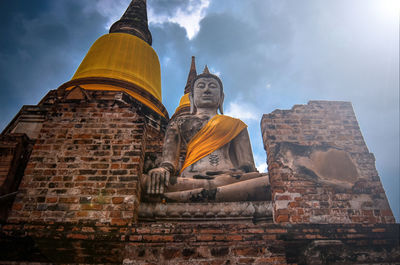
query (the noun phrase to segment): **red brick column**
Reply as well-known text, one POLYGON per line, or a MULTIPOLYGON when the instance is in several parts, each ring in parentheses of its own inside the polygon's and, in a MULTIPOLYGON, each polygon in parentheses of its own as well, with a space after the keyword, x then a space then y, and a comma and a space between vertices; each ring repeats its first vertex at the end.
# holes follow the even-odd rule
POLYGON ((394 219, 379 177, 375 167, 375 158, 368 150, 359 128, 351 103, 347 102, 319 101, 311 101, 306 105, 296 105, 290 110, 276 110, 269 114, 264 115, 261 124, 265 148, 267 152, 269 173, 271 181, 272 195, 274 202, 274 221, 278 223, 282 222, 299 223, 393 223, 394 219))
POLYGON ((115 92, 92 92, 92 100, 64 101, 57 104, 48 113, 35 145, 8 222, 39 221, 109 223, 113 225, 125 225, 137 221, 137 211, 140 201, 140 182, 146 145, 146 110, 136 101, 132 99, 128 102, 114 99, 115 92))

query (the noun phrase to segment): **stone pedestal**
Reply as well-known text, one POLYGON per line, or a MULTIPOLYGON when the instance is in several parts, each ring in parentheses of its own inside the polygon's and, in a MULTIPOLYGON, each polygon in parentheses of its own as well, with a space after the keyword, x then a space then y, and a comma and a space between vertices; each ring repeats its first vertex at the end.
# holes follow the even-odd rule
POLYGON ((142 202, 139 209, 139 221, 146 222, 194 222, 198 223, 207 222, 245 222, 249 223, 272 222, 272 201, 258 201, 256 202, 236 202, 214 203, 144 203, 142 202))

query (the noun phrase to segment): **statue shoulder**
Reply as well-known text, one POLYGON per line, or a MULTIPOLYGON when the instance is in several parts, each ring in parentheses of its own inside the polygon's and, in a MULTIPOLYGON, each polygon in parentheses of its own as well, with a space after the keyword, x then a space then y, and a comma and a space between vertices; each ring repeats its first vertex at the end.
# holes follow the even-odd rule
POLYGON ((223 123, 227 123, 234 124, 247 127, 247 125, 241 120, 237 118, 232 117, 227 115, 222 115, 222 114, 214 117, 214 119, 215 119, 223 123))
POLYGON ((218 114, 217 116, 224 119, 233 120, 240 120, 240 119, 226 115, 222 114, 218 114))

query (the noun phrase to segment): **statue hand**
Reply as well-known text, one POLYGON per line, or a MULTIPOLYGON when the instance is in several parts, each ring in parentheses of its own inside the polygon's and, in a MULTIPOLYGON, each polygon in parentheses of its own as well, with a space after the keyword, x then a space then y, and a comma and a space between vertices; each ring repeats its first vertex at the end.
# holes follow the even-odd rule
POLYGON ((158 168, 156 168, 149 171, 149 180, 147 184, 147 193, 150 194, 163 194, 166 187, 168 187, 170 176, 170 172, 166 169, 162 167, 158 168))

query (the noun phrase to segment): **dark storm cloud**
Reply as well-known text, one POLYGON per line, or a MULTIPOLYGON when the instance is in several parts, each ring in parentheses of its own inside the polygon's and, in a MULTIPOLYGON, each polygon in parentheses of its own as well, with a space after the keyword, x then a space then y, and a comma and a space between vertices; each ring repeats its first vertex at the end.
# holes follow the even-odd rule
POLYGON ((50 89, 54 89, 70 79, 89 47, 104 31, 103 25, 106 20, 94 10, 87 8, 87 3, 78 0, 68 1, 52 1, 3 1, 1 5, 2 11, 0 33, 2 37, 0 44, 0 81, 1 85, 0 110, 2 117, 0 125, 3 129, 23 104, 36 104, 50 89))
MULTIPOLYGON (((203 60, 220 71, 224 81, 230 88, 231 98, 240 97, 245 100, 252 102, 255 98, 256 93, 260 93, 259 89, 264 90, 267 84, 281 76, 282 70, 289 63, 290 53, 287 48, 289 42, 291 44, 292 33, 291 26, 287 25, 277 28, 270 25, 266 26, 255 25, 244 19, 247 17, 238 17, 228 13, 212 13, 205 17, 201 23, 201 30, 197 36, 193 41, 194 48, 203 60), (276 34, 279 30, 282 34, 276 34), (239 76, 243 78, 232 78, 239 76)), ((270 16, 272 21, 277 18, 270 16)))
POLYGON ((161 65, 162 87, 163 102, 171 116, 178 105, 180 98, 183 94, 190 66, 190 62, 192 54, 190 47, 189 41, 186 36, 186 31, 178 25, 174 23, 162 23, 164 24, 151 25, 150 29, 153 36, 153 47, 156 51, 159 57, 161 65))

